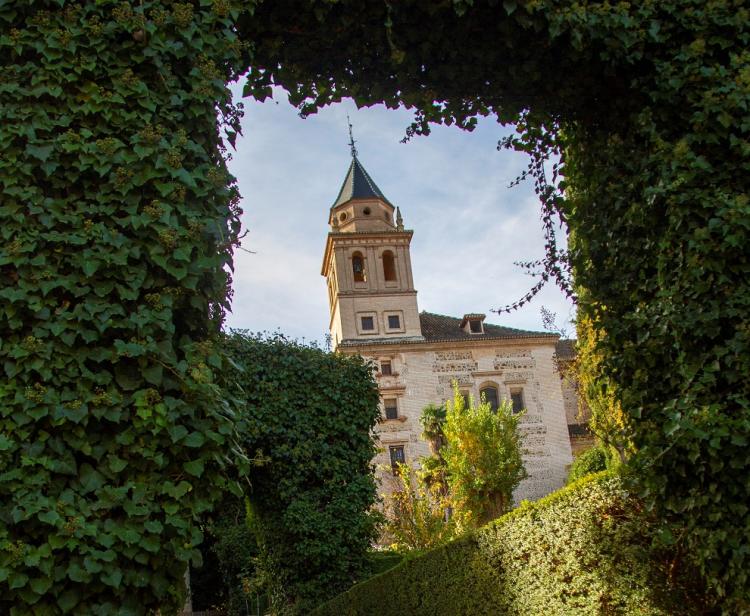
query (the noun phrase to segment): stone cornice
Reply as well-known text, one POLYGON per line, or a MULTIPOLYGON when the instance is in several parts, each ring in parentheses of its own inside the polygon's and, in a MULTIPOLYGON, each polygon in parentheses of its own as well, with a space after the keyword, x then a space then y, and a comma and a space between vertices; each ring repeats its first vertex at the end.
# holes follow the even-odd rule
POLYGON ((446 350, 452 350, 458 348, 464 349, 468 348, 500 346, 506 347, 524 345, 555 346, 557 338, 552 336, 508 336, 508 337, 462 340, 412 341, 395 339, 391 342, 384 343, 380 341, 368 343, 364 341, 348 345, 339 345, 335 351, 347 354, 357 354, 369 356, 380 353, 392 353, 397 347, 400 352, 446 350))

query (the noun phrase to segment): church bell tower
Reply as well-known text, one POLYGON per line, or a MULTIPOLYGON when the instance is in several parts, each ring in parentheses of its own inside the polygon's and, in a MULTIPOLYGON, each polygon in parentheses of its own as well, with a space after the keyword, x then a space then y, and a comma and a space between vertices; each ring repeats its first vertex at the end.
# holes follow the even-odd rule
POLYGON ((330 316, 330 333, 334 350, 343 345, 396 341, 423 340, 413 280, 410 256, 410 242, 414 232, 404 229, 400 211, 388 201, 359 161, 353 139, 351 140, 352 160, 340 191, 329 213, 330 231, 327 238, 321 273, 327 280, 330 316))

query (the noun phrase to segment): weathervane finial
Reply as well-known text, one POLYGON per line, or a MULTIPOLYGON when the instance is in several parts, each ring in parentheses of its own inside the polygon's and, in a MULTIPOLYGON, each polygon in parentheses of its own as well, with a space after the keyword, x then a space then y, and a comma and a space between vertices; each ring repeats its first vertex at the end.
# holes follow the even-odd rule
POLYGON ((350 138, 349 144, 351 149, 351 154, 353 158, 357 158, 357 151, 355 145, 355 141, 353 137, 352 125, 350 121, 349 115, 347 113, 347 119, 350 138))

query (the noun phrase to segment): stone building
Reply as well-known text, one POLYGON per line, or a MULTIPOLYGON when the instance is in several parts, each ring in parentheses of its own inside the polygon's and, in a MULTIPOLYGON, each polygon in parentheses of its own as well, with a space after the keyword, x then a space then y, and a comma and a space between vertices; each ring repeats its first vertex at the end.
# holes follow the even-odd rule
POLYGON ((536 499, 563 486, 572 457, 568 426, 562 382, 555 360, 559 336, 544 332, 525 331, 487 323, 484 314, 470 312, 458 318, 419 311, 410 256, 410 242, 414 231, 405 229, 400 211, 384 195, 358 160, 355 149, 343 185, 329 213, 330 231, 327 238, 321 273, 327 279, 330 313, 330 333, 333 347, 340 352, 358 354, 373 360, 382 400, 382 420, 376 428, 382 450, 377 459, 382 489, 388 492, 392 465, 399 460, 417 466, 420 458, 429 454, 427 443, 422 440, 419 419, 423 408, 430 403, 440 404, 452 397, 452 382, 456 380, 462 393, 478 399, 483 394, 493 406, 506 397, 516 409, 527 409, 521 420, 525 464, 529 477, 517 488, 516 499, 536 499))

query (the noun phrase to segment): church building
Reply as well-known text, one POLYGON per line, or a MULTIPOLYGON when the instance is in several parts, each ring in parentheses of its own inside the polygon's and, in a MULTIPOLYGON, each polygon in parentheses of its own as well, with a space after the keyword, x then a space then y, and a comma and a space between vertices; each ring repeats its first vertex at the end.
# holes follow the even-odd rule
POLYGON ((421 435, 420 415, 426 404, 441 404, 452 398, 452 382, 456 381, 463 395, 479 400, 482 395, 495 407, 503 398, 511 401, 515 410, 527 410, 521 419, 524 461, 529 477, 516 489, 515 500, 539 498, 563 486, 572 457, 568 425, 572 416, 570 404, 575 404, 575 396, 563 395, 566 385, 556 368, 556 353, 559 336, 544 332, 527 331, 486 323, 485 314, 470 312, 456 317, 419 311, 409 248, 414 231, 405 229, 400 211, 384 195, 361 164, 352 145, 352 160, 344 181, 329 214, 330 231, 327 237, 321 272, 327 281, 330 313, 330 335, 335 351, 359 355, 373 360, 382 401, 382 419, 376 429, 381 448, 376 460, 381 490, 387 492, 393 488, 392 466, 401 461, 418 467, 420 457, 431 454, 421 435))

